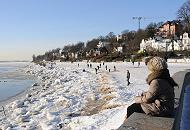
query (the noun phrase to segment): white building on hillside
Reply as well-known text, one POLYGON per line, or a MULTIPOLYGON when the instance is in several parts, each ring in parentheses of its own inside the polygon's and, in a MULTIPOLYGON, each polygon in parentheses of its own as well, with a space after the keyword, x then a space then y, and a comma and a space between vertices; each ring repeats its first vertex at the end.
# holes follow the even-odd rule
POLYGON ((180 40, 176 41, 178 42, 174 41, 173 40, 173 45, 171 42, 168 46, 168 50, 171 51, 173 47, 174 49, 175 50, 179 50, 177 51, 182 50, 181 44, 182 45, 180 40))
POLYGON ((120 40, 122 40, 122 35, 117 35, 117 42, 120 40))
POLYGON ((147 40, 142 39, 141 43, 140 44, 140 49, 141 51, 146 50, 151 50, 152 48, 152 43, 156 41, 151 39, 147 40))
POLYGON ((155 49, 159 51, 170 51, 174 49, 175 50, 189 50, 190 48, 190 38, 188 37, 188 33, 184 33, 180 38, 180 40, 175 41, 177 40, 166 39, 162 39, 158 40, 150 38, 147 40, 142 39, 141 43, 140 44, 140 49, 141 51, 145 50, 150 51, 153 49, 155 49))
POLYGON ((150 51, 154 49, 157 50, 162 51, 166 51, 168 44, 168 39, 166 40, 161 40, 159 41, 155 39, 149 38, 151 39, 145 40, 143 39, 140 44, 140 49, 141 51, 145 50, 150 51))
POLYGON ((190 39, 188 35, 189 34, 185 32, 182 36, 181 38, 183 47, 181 48, 184 50, 189 50, 190 48, 190 39))
POLYGON ((117 47, 117 52, 123 53, 123 47, 119 46, 121 47, 117 47))
POLYGON ((99 48, 104 47, 110 44, 109 42, 105 42, 99 41, 98 45, 96 46, 99 48))

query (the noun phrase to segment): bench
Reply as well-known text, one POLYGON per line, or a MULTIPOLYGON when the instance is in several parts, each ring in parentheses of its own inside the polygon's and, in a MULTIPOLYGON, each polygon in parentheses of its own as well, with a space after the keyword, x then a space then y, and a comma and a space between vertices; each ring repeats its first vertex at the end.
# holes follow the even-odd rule
POLYGON ((141 113, 133 113, 129 118, 124 121, 122 125, 117 129, 120 130, 171 130, 171 129, 175 130, 179 130, 180 121, 182 108, 183 106, 183 95, 185 87, 189 84, 190 84, 190 70, 185 70, 187 71, 181 71, 176 73, 172 76, 176 83, 178 83, 179 87, 175 87, 175 91, 174 89, 175 94, 175 98, 176 102, 179 102, 179 104, 176 109, 176 111, 173 118, 161 117, 155 117, 151 116, 141 113))

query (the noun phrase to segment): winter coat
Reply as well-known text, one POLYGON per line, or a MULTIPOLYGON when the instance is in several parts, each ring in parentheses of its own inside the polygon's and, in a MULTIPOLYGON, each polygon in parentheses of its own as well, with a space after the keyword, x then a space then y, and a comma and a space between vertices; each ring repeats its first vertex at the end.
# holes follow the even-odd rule
POLYGON ((165 69, 158 72, 154 72, 149 75, 147 79, 147 83, 149 84, 149 88, 147 92, 144 92, 141 96, 137 96, 135 99, 136 104, 137 103, 140 103, 143 110, 146 114, 157 116, 171 116, 174 110, 174 86, 176 86, 177 85, 171 77, 170 78, 169 71, 166 69, 165 69))
POLYGON ((127 72, 127 79, 130 79, 130 74, 131 73, 127 72))

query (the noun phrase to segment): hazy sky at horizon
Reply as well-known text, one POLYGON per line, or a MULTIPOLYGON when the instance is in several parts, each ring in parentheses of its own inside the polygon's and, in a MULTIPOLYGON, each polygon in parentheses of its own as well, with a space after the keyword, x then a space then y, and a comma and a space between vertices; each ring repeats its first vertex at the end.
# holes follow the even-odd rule
POLYGON ((141 24, 142 28, 151 22, 157 22, 176 19, 176 12, 186 0, 0 0, 0 60, 31 60, 33 54, 42 54, 46 51, 57 48, 58 47, 62 48, 65 44, 74 43, 81 41, 85 42, 101 35, 104 36, 111 32, 117 34, 121 33, 124 29, 133 30, 138 30, 138 22, 132 19, 132 17, 137 16, 141 16, 150 18, 151 19, 142 20, 141 24))

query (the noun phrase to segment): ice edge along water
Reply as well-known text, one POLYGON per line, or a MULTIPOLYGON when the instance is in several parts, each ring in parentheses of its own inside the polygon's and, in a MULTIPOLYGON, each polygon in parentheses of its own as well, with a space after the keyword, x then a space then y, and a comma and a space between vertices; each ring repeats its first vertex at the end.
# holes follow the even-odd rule
MULTIPOLYGON (((80 67, 77 67, 78 63, 57 63, 53 68, 49 66, 44 67, 37 65, 31 64, 25 71, 36 76, 41 81, 40 86, 35 86, 30 89, 30 94, 28 94, 24 97, 6 105, 5 108, 7 116, 0 116, 0 128, 4 130, 13 128, 18 130, 23 129, 37 129, 52 130, 61 128, 64 129, 72 129, 76 130, 85 129, 90 129, 104 130, 117 129, 124 121, 126 114, 127 106, 133 102, 133 97, 148 89, 145 79, 148 73, 146 66, 142 65, 139 67, 133 67, 131 63, 121 63, 104 63, 112 70, 108 73, 105 69, 105 65, 101 67, 96 75, 94 69, 100 63, 92 63, 93 67, 88 69, 86 63, 80 63, 80 67), (84 108, 87 108, 88 101, 98 101, 101 100, 105 100, 98 112, 91 114, 85 113, 84 108), (129 86, 126 85, 126 72, 127 68, 131 73, 131 80, 132 84, 129 86), (116 66, 116 71, 113 71, 113 66, 116 66)), ((188 64, 169 64, 170 73, 173 74, 178 71, 188 68, 188 64)))

